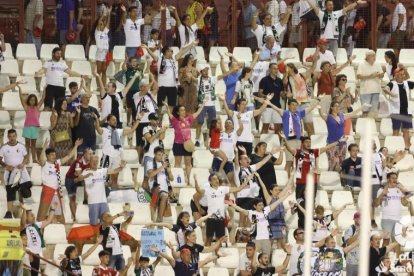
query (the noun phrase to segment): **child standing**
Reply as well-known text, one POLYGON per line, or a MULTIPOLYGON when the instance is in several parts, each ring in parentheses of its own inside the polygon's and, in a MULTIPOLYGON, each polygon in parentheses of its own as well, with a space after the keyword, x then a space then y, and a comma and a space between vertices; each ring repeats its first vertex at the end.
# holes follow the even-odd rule
POLYGON ((210 130, 209 134, 210 140, 210 146, 209 144, 210 151, 213 155, 219 157, 222 161, 219 168, 218 173, 219 173, 223 170, 226 163, 227 163, 228 159, 225 153, 220 149, 220 145, 221 131, 222 131, 221 126, 221 121, 218 117, 218 119, 213 119, 210 124, 210 130))
POLYGON ((37 163, 36 145, 36 141, 39 137, 40 121, 39 122, 40 114, 40 109, 44 102, 45 97, 46 93, 44 91, 39 102, 34 94, 30 94, 25 102, 21 88, 18 84, 19 94, 20 100, 26 114, 22 136, 25 138, 25 144, 27 152, 30 156, 31 153, 32 161, 33 163, 37 163))
POLYGON ((139 240, 136 252, 135 261, 135 267, 134 271, 136 276, 153 276, 155 268, 161 260, 162 259, 159 255, 156 260, 150 265, 150 261, 149 257, 141 256, 140 252, 141 250, 141 244, 139 240))
MULTIPOLYGON (((95 34, 95 40, 97 48, 96 55, 95 60, 96 58, 96 64, 97 74, 100 75, 104 85, 105 85, 107 80, 106 75, 107 66, 106 59, 109 49, 109 36, 108 36, 110 25, 110 16, 106 16, 106 25, 104 25, 104 15, 102 14, 99 18, 96 23, 95 34)), ((111 15, 112 6, 110 6, 108 10, 108 14, 111 15)))

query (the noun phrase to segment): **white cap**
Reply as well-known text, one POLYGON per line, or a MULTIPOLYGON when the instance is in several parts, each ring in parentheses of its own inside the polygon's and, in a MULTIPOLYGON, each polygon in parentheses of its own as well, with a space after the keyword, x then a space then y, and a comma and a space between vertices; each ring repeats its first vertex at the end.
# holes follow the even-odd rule
POLYGON ((209 64, 205 63, 203 64, 199 64, 198 66, 198 70, 201 71, 207 68, 211 68, 209 66, 209 64))

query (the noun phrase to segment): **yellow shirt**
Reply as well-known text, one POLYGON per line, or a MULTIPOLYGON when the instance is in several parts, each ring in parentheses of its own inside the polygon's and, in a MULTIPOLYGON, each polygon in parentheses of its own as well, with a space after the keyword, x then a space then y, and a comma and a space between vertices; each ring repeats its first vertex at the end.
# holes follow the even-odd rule
MULTIPOLYGON (((196 23, 197 19, 196 9, 201 9, 201 11, 203 11, 203 7, 202 6, 199 2, 195 1, 191 4, 191 5, 187 7, 186 12, 190 17, 190 25, 194 25, 192 24, 196 23)), ((200 29, 201 30, 204 26, 204 20, 202 20, 198 25, 198 29, 200 29)))

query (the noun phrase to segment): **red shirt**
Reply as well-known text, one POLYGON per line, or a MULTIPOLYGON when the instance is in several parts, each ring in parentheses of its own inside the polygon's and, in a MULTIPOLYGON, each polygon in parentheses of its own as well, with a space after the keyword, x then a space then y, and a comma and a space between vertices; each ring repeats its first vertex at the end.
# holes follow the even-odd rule
MULTIPOLYGON (((296 172, 295 171, 296 179, 296 184, 302 185, 306 184, 306 178, 311 169, 316 169, 316 160, 319 156, 319 149, 312 149, 308 152, 297 148, 295 156, 296 172)), ((316 173, 315 176, 315 184, 317 179, 316 178, 316 173)))
POLYGON ((86 169, 89 168, 90 168, 90 163, 85 163, 83 157, 79 157, 81 158, 76 159, 71 165, 66 175, 67 178, 69 178, 73 179, 77 177, 75 174, 76 168, 80 168, 81 170, 81 172, 86 169))
POLYGON ((221 148, 220 147, 220 142, 221 132, 219 128, 214 128, 216 129, 211 129, 210 134, 210 148, 215 149, 221 148))
POLYGON ((327 73, 321 72, 321 75, 318 81, 318 91, 317 95, 319 96, 323 94, 330 95, 332 95, 335 85, 335 83, 332 75, 330 74, 332 73, 327 73))
POLYGON ((116 276, 120 274, 115 270, 112 268, 108 267, 104 267, 100 265, 99 267, 95 267, 92 273, 92 276, 116 276))

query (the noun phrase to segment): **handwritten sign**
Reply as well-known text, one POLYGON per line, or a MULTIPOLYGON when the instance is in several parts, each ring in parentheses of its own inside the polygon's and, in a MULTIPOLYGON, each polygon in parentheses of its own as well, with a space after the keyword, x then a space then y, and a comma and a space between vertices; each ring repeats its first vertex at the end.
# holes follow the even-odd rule
POLYGON ((166 250, 164 240, 164 233, 162 229, 142 229, 141 232, 141 240, 142 256, 147 257, 156 257, 159 256, 150 249, 154 247, 160 248, 161 252, 165 252, 166 250))

